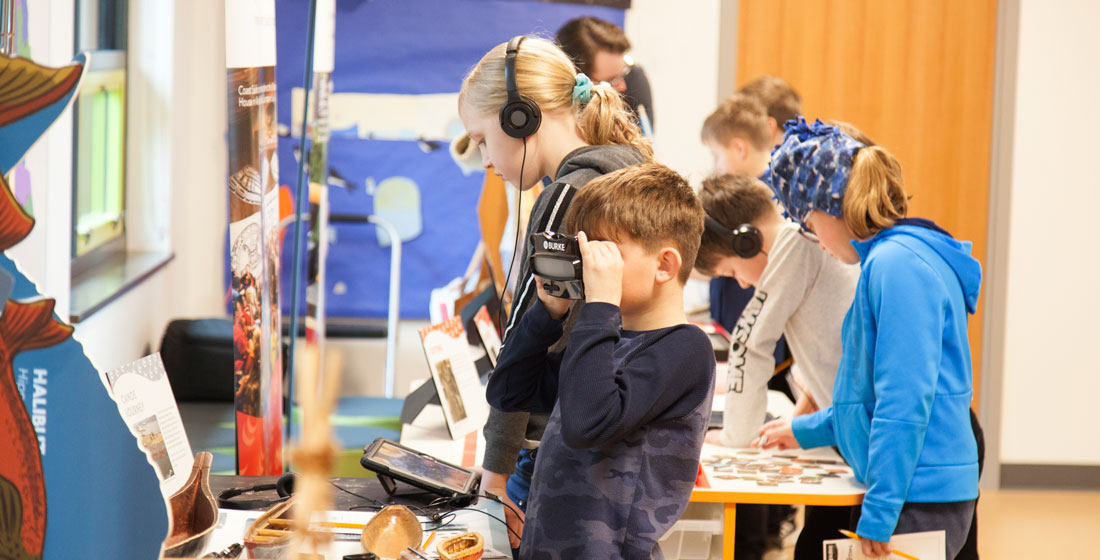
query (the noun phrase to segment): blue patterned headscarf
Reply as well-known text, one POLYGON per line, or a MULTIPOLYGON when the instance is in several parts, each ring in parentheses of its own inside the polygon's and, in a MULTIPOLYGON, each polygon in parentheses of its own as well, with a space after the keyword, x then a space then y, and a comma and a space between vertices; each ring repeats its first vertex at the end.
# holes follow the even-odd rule
POLYGON ((769 170, 763 178, 775 194, 788 216, 803 225, 810 210, 819 210, 835 217, 843 217, 842 203, 855 154, 864 145, 845 134, 835 127, 822 123, 819 119, 809 126, 802 116, 787 122, 783 143, 773 151, 769 170))

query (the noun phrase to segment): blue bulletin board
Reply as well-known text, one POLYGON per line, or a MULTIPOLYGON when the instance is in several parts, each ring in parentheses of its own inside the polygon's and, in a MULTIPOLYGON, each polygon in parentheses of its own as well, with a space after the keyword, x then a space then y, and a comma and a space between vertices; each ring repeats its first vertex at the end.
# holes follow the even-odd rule
MULTIPOLYGON (((404 231, 400 317, 428 318, 430 291, 463 274, 480 238, 476 209, 484 172, 464 176, 448 154, 448 142, 463 131, 457 116, 457 92, 466 73, 491 47, 519 34, 536 34, 549 37, 570 18, 589 15, 623 25, 624 10, 579 4, 516 0, 337 0, 334 87, 330 110, 344 116, 330 116, 331 134, 329 168, 345 180, 350 188, 329 188, 333 213, 366 215, 374 212, 397 221, 404 231)), ((385 317, 387 310, 390 250, 373 225, 341 224, 334 227, 327 268, 327 315, 340 317, 385 317)), ((281 0, 276 3, 278 122, 289 127, 293 122, 292 91, 302 85, 309 0, 281 0)), ((280 183, 295 188, 298 138, 283 137, 279 143, 280 183)), ((289 231, 283 247, 283 309, 288 312, 293 239, 289 231)))

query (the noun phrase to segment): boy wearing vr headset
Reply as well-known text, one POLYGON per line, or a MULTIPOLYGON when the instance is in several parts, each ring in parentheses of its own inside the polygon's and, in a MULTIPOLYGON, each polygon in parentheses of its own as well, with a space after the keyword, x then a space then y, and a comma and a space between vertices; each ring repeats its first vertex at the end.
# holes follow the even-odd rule
POLYGON ((560 353, 549 350, 561 335, 563 320, 570 311, 570 300, 547 295, 544 279, 537 279, 538 300, 523 317, 503 349, 486 391, 490 403, 504 411, 550 412, 534 472, 520 557, 617 558, 648 558, 659 553, 656 544, 686 508, 694 484, 713 391, 714 358, 708 337, 698 328, 686 323, 681 292, 694 262, 703 228, 703 210, 691 187, 676 172, 658 164, 638 164, 593 180, 575 196, 566 217, 566 231, 575 232, 586 304, 579 309, 567 346, 560 353))

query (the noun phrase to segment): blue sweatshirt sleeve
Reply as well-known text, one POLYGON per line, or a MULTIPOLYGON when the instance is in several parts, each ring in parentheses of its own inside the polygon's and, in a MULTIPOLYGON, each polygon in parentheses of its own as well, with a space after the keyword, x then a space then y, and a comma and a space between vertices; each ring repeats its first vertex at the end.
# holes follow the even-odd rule
POLYGON ((892 535, 909 490, 923 446, 939 375, 944 327, 948 296, 942 280, 931 267, 908 249, 900 248, 893 251, 884 251, 877 256, 868 276, 869 303, 876 322, 873 380, 875 399, 869 434, 867 487, 857 531, 859 535, 880 541, 888 541, 892 535))
POLYGON ((793 433, 801 448, 808 449, 818 447, 836 445, 836 436, 833 425, 833 410, 831 406, 810 414, 794 417, 791 423, 793 433))
POLYGON ((548 413, 552 411, 557 398, 558 374, 561 358, 560 353, 549 353, 547 349, 562 336, 562 321, 551 318, 541 301, 536 300, 526 313, 501 349, 497 363, 487 385, 486 397, 490 405, 504 412, 525 412, 548 413))
POLYGON ((621 337, 620 307, 605 303, 587 303, 582 309, 573 330, 561 364, 558 391, 562 425, 561 432, 564 443, 575 449, 598 447, 617 442, 646 424, 686 416, 712 395, 714 369, 713 350, 705 334, 696 327, 688 325, 671 329, 656 340, 631 353, 620 362, 615 358, 615 348, 621 337))

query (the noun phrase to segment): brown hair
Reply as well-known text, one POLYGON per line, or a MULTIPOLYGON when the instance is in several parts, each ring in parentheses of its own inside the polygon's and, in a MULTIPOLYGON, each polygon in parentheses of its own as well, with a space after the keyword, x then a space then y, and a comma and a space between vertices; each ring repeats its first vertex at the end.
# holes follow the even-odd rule
POLYGON ((696 258, 703 229, 704 213, 701 203, 691 187, 683 177, 668 167, 655 163, 640 163, 609 173, 592 180, 580 190, 571 203, 565 218, 565 229, 569 232, 585 231, 589 236, 618 241, 626 237, 641 244, 645 251, 652 252, 670 244, 678 250, 683 261, 677 278, 682 285, 687 281, 696 258))
POLYGON ((631 44, 622 29, 615 24, 596 18, 587 16, 573 19, 564 24, 558 31, 555 38, 556 42, 567 55, 572 59, 579 72, 589 73, 596 51, 603 50, 616 54, 624 53, 631 48, 631 44))
POLYGON ((735 137, 743 138, 758 149, 770 149, 771 141, 767 121, 767 115, 764 107, 756 98, 740 93, 735 93, 721 103, 705 120, 701 132, 701 138, 704 142, 711 140, 725 146, 735 137))
POLYGON ((908 197, 904 185, 901 166, 897 159, 884 148, 877 146, 871 146, 859 149, 854 158, 848 183, 843 199, 844 222, 856 239, 867 239, 882 230, 893 226, 896 220, 903 218, 907 215, 908 205, 908 197))
MULTIPOLYGON (((699 195, 703 207, 707 214, 731 231, 743 224, 752 224, 770 212, 778 215, 778 210, 772 201, 773 193, 766 185, 757 179, 744 175, 728 174, 726 175, 714 175, 704 179, 699 195)), ((723 235, 710 229, 705 229, 694 265, 698 271, 709 276, 714 276, 714 270, 721 258, 735 255, 728 235, 723 235)))
MULTIPOLYGON (((557 110, 570 110, 576 118, 579 136, 589 145, 623 145, 635 147, 647 161, 653 161, 652 145, 642 134, 634 120, 629 108, 614 89, 606 85, 593 86, 590 99, 587 103, 574 102, 572 92, 575 85, 576 72, 571 61, 557 46, 545 39, 537 37, 526 37, 516 56, 516 83, 519 93, 535 102, 545 116, 557 110)), ((468 74, 462 84, 458 102, 460 109, 465 103, 481 114, 496 114, 507 99, 504 74, 506 43, 501 43, 489 51, 468 74)))
POLYGON ((777 76, 765 75, 752 80, 743 85, 737 92, 752 96, 757 99, 765 106, 768 116, 775 119, 777 126, 781 129, 785 129, 785 123, 802 114, 801 97, 797 91, 785 80, 777 76))

